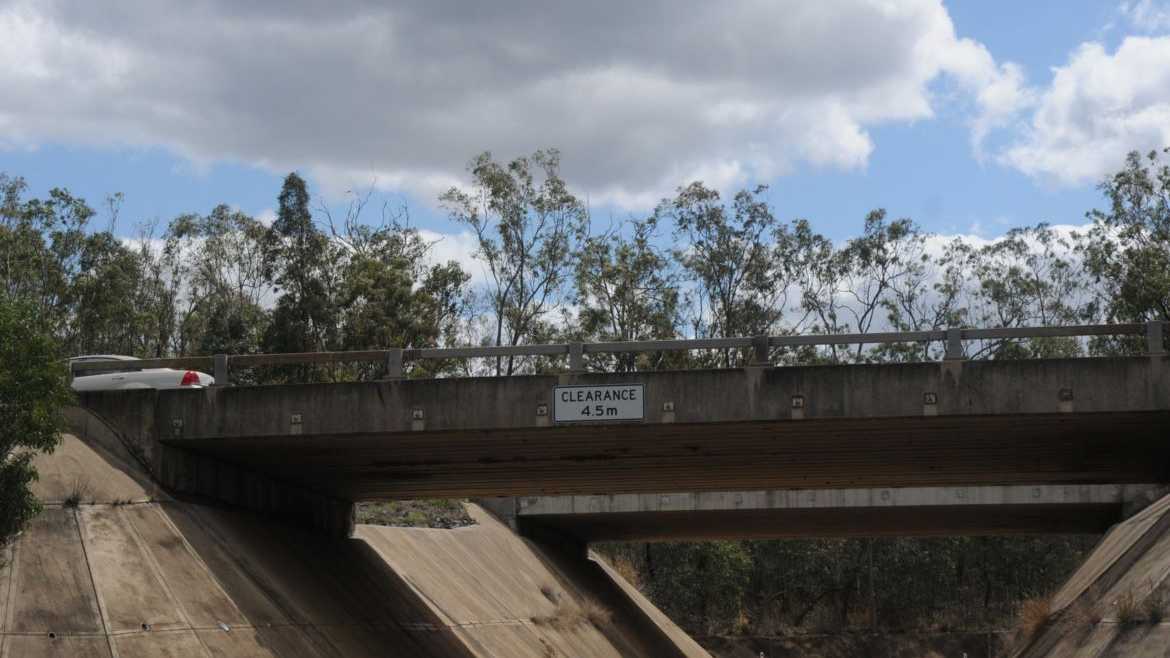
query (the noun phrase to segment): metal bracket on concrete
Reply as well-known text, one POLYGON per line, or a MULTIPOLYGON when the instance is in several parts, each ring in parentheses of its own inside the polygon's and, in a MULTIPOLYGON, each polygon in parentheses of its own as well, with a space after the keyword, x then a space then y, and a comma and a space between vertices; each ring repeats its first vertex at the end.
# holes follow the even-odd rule
POLYGON ((791 419, 803 419, 805 414, 804 407, 805 409, 805 399, 803 395, 793 395, 791 398, 791 419))
POLYGON ((938 416, 938 394, 935 392, 923 392, 923 416, 938 416))

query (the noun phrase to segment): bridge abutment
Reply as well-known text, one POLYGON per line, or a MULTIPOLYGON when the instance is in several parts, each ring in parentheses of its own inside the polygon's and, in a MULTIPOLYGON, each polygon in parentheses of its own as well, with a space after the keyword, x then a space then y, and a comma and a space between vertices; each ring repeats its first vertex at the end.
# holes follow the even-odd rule
POLYGON ((200 502, 207 502, 246 509, 330 536, 347 537, 352 533, 354 522, 354 502, 316 492, 300 483, 288 483, 261 472, 163 443, 158 440, 158 431, 181 432, 181 427, 157 422, 153 400, 154 391, 131 391, 119 395, 89 396, 84 399, 84 408, 69 413, 71 422, 83 426, 77 429, 86 436, 100 431, 116 438, 142 464, 161 487, 175 497, 200 502), (100 429, 91 425, 102 424, 100 429))

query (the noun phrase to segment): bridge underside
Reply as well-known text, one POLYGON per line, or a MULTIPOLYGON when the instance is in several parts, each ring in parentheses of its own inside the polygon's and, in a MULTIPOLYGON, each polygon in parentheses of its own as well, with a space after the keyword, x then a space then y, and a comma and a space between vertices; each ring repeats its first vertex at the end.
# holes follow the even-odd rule
POLYGON ((520 532, 553 531, 585 542, 604 541, 668 541, 730 539, 774 539, 812 537, 924 536, 1034 534, 1101 534, 1120 519, 1120 504, 1066 505, 1006 505, 987 510, 960 506, 931 508, 782 510, 653 512, 595 515, 553 515, 518 519, 520 532))
MULTIPOLYGON (((1170 411, 1143 411, 864 418, 827 418, 733 422, 587 425, 501 429, 164 439, 164 443, 253 470, 329 495, 350 500, 667 492, 1030 484, 1116 484, 1166 481, 1170 471, 1170 411)), ((1044 513, 1054 525, 1099 527, 1102 510, 1087 508, 1077 513, 1055 510, 1044 513)), ((998 522, 1006 530, 1028 524, 1037 510, 1004 510, 998 522)), ((824 518, 819 510, 814 520, 798 514, 784 523, 822 523, 861 527, 865 518, 824 518)), ((936 510, 937 518, 921 520, 924 531, 950 518, 948 510, 936 510)), ((694 524, 753 523, 752 518, 718 521, 695 516, 694 524)), ((956 514, 952 523, 973 525, 956 514)))
POLYGON ((696 540, 729 538, 752 539, 807 537, 974 535, 1100 533, 1165 492, 1160 485, 1015 485, 993 486, 681 493, 669 494, 630 494, 610 496, 558 496, 497 499, 486 503, 497 513, 512 520, 519 530, 532 535, 549 534, 567 536, 581 542, 696 540))

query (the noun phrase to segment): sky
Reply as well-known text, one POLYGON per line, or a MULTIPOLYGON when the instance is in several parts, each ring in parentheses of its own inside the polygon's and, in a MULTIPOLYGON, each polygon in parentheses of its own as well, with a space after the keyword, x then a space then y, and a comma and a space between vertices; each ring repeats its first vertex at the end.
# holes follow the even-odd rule
MULTIPOLYGON (((440 191, 467 182, 466 163, 482 150, 506 160, 547 146, 561 149, 563 174, 575 192, 588 199, 595 223, 644 215, 679 186, 698 179, 726 193, 763 183, 781 219, 806 218, 834 240, 856 235, 868 210, 882 206, 894 217, 911 217, 930 232, 991 238, 1034 223, 1080 224, 1086 211, 1103 203, 1095 184, 1119 166, 1126 151, 1170 147, 1170 0, 1081 1, 777 0, 704 2, 682 0, 456 3, 423 0, 241 3, 224 0, 181 3, 0 0, 0 172, 25 177, 33 194, 64 186, 98 206, 111 192, 125 194, 116 231, 131 236, 139 225, 225 204, 270 218, 283 175, 295 169, 307 178, 317 199, 339 209, 353 190, 375 189, 377 200, 408 205, 414 225, 436 234, 459 233, 436 202, 440 191)), ((471 243, 454 237, 446 248, 458 250, 471 243)))

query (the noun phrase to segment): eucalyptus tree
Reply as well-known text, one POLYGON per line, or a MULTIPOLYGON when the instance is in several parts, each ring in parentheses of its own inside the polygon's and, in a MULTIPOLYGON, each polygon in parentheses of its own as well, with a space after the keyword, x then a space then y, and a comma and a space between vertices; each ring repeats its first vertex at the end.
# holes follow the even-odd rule
MULTIPOLYGON (((433 244, 411 225, 408 206, 383 203, 380 216, 371 219, 366 211, 373 193, 371 189, 362 194, 352 194, 342 216, 337 217, 326 203, 319 204, 318 211, 325 219, 331 240, 337 247, 341 273, 339 300, 342 344, 345 349, 375 349, 393 347, 433 347, 458 342, 459 325, 468 303, 468 276, 457 262, 433 263, 431 257, 433 244)), ((418 364, 416 370, 433 374, 435 363, 418 364)))
MULTIPOLYGON (((583 339, 603 341, 629 341, 677 338, 679 321, 679 282, 670 257, 653 244, 656 220, 652 217, 645 220, 628 222, 628 234, 622 233, 627 226, 620 225, 603 234, 587 238, 576 266, 574 301, 577 307, 577 329, 583 339)), ((642 354, 630 353, 603 358, 600 368, 621 371, 652 368, 663 363, 664 353, 642 354)))
POLYGON ((0 285, 9 296, 27 301, 38 310, 38 317, 56 337, 63 338, 71 329, 75 302, 70 285, 78 273, 86 235, 86 226, 95 213, 82 199, 75 197, 66 190, 53 188, 46 199, 24 199, 27 186, 23 179, 0 174, 0 194, 4 200, 0 208, 0 285))
MULTIPOLYGON (((1086 270, 1101 287, 1100 308, 1106 319, 1119 322, 1139 322, 1149 320, 1170 320, 1170 167, 1161 160, 1158 151, 1152 151, 1143 156, 1136 152, 1129 153, 1123 168, 1098 186, 1110 203, 1108 210, 1092 210, 1087 215, 1094 225, 1083 248, 1086 270)), ((1161 153, 1170 153, 1170 147, 1161 153)))
POLYGON ((277 217, 267 234, 265 263, 278 295, 263 340, 263 349, 268 352, 299 352, 324 351, 336 348, 339 343, 339 331, 337 295, 339 286, 338 249, 316 225, 311 214, 309 193, 304 179, 294 172, 287 175, 279 195, 277 217))
MULTIPOLYGON (((677 245, 672 254, 682 268, 690 285, 687 296, 691 332, 698 337, 753 335, 773 332, 779 327, 785 311, 785 299, 791 283, 790 270, 776 260, 773 240, 781 242, 787 239, 787 231, 775 217, 763 196, 767 189, 763 186, 738 192, 729 207, 723 203, 719 192, 698 182, 679 188, 675 197, 661 202, 654 212, 658 221, 672 223, 677 245)), ((734 351, 723 351, 723 365, 732 366, 742 358, 734 351)))
POLYGON ((367 253, 352 255, 345 266, 343 280, 339 293, 342 348, 347 349, 383 349, 391 347, 434 347, 455 342, 466 301, 469 277, 456 262, 428 265, 422 255, 417 262, 389 254, 377 256, 367 253))
POLYGON ((173 319, 158 313, 158 304, 165 304, 157 280, 150 276, 149 254, 143 248, 135 249, 106 231, 86 235, 82 242, 78 271, 69 283, 69 294, 73 302, 73 318, 66 334, 66 344, 74 354, 108 353, 144 356, 161 356, 167 351, 173 319))
MULTIPOLYGON (((924 248, 925 237, 914 222, 905 218, 888 221, 884 208, 869 212, 865 219, 862 234, 846 242, 841 255, 844 267, 842 294, 847 300, 844 308, 849 316, 848 328, 855 333, 870 333, 877 323, 887 321, 889 307, 896 303, 899 293, 907 295, 911 286, 924 280, 924 260, 928 258, 924 248)), ((864 358, 864 346, 858 345, 852 355, 855 360, 864 358)))
MULTIPOLYGON (((1072 324, 1082 318, 1086 304, 1091 296, 1090 285, 1075 258, 1075 244, 1073 236, 1061 234, 1047 224, 1041 223, 1031 227, 1013 229, 1001 238, 970 252, 969 280, 972 287, 967 304, 967 316, 972 324, 985 327, 1052 326, 1072 324)), ((1080 345, 1075 339, 1030 339, 1022 341, 1004 340, 987 341, 975 347, 968 356, 973 358, 992 357, 1002 358, 1071 356, 1080 352, 1080 345)))
POLYGON ((32 304, 42 325, 70 353, 110 352, 153 356, 163 351, 169 336, 169 320, 155 313, 156 290, 146 273, 148 262, 143 253, 109 232, 89 230, 95 212, 84 200, 63 189, 51 189, 46 198, 24 199, 26 188, 23 180, 0 176, 0 290, 11 298, 32 304))
MULTIPOLYGON (((487 300, 493 324, 489 343, 496 345, 516 345, 530 339, 547 325, 548 316, 567 296, 577 254, 588 232, 589 219, 586 207, 568 188, 559 171, 559 151, 548 149, 504 163, 496 162, 487 151, 473 159, 469 165, 472 181, 470 189, 451 188, 440 196, 440 201, 453 221, 470 228, 475 234, 477 248, 474 255, 484 264, 488 280, 487 300)), ((512 374, 516 366, 515 359, 496 360, 495 374, 512 374)))
POLYGON ((172 220, 165 235, 164 259, 170 267, 176 306, 178 330, 177 350, 181 353, 250 353, 258 349, 267 324, 267 316, 263 306, 271 289, 266 270, 266 249, 267 229, 255 218, 221 204, 205 215, 186 214, 172 220))

